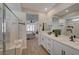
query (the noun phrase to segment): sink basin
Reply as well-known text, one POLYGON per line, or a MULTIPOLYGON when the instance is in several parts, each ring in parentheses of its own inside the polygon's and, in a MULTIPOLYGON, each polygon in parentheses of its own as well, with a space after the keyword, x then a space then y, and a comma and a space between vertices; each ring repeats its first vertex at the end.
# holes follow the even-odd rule
POLYGON ((64 40, 65 38, 65 41, 70 42, 79 43, 79 38, 75 38, 74 41, 70 41, 71 39, 67 36, 61 35, 57 37, 62 39, 60 40, 64 40))

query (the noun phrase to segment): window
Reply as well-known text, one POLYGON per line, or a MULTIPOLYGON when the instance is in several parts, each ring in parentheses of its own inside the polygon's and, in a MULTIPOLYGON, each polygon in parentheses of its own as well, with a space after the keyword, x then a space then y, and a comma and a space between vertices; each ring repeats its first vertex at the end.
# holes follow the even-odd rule
POLYGON ((31 24, 27 24, 26 31, 34 31, 35 25, 31 24))

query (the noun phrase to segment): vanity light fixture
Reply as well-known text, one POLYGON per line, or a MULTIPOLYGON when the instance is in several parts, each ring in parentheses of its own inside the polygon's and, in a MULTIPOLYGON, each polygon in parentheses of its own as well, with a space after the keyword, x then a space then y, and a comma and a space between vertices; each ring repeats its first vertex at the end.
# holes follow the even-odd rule
POLYGON ((79 21, 79 18, 75 19, 72 19, 72 21, 79 21))

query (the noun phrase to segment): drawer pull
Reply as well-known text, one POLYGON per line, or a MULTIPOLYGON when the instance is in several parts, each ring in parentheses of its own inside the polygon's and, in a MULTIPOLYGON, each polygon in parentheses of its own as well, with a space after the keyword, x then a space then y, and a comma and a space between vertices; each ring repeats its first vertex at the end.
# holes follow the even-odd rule
POLYGON ((65 55, 65 51, 63 49, 61 52, 62 55, 65 55))

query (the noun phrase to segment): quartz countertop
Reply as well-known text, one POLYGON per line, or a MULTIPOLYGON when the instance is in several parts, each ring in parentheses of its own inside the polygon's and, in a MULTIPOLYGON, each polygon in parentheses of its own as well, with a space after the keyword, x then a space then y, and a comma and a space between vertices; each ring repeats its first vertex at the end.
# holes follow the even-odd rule
POLYGON ((48 32, 42 31, 41 34, 46 36, 56 41, 68 46, 75 49, 79 50, 79 40, 78 42, 79 39, 78 38, 74 39, 76 41, 74 42, 70 41, 69 37, 64 35, 60 35, 57 37, 56 38, 54 34, 49 35, 48 32))

